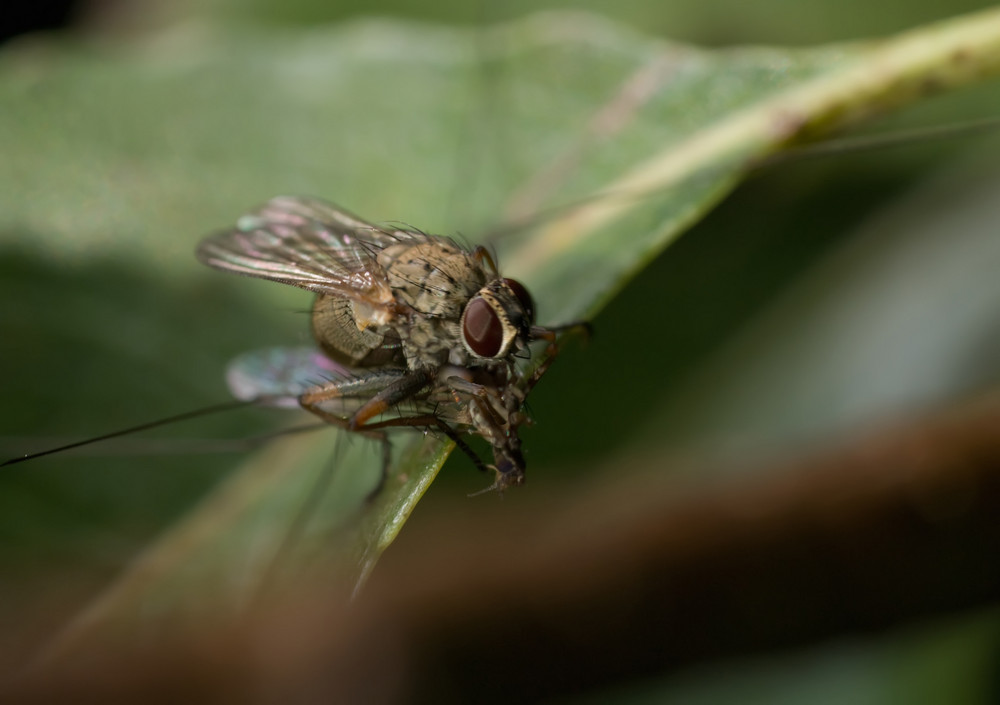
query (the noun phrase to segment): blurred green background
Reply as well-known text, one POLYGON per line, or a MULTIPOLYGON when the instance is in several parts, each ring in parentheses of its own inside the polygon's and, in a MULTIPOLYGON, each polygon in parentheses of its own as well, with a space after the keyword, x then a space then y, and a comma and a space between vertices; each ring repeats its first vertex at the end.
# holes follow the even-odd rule
MULTIPOLYGON (((981 135, 774 168, 757 176, 639 276, 597 318, 592 342, 570 345, 530 400, 537 426, 525 432, 532 487, 572 482, 592 464, 642 446, 680 455, 774 447, 818 439, 909 408, 940 404, 995 384, 1000 347, 997 223, 997 136, 981 135)), ((213 162, 212 134, 226 125, 201 125, 199 111, 151 92, 142 110, 191 115, 176 140, 203 140, 204 164, 180 162, 152 175, 143 155, 163 149, 109 125, 106 140, 130 149, 135 161, 105 184, 91 183, 98 144, 70 144, 72 131, 52 131, 53 152, 74 157, 31 174, 31 160, 0 138, 0 174, 0 446, 8 457, 224 400, 224 362, 245 349, 303 342, 308 297, 204 270, 189 255, 198 238, 274 192, 300 192, 338 169, 337 159, 317 154, 299 173, 309 136, 288 136, 289 172, 255 173, 255 145, 247 145, 246 160, 222 167, 213 162), (137 211, 162 224, 203 212, 204 232, 177 232, 176 240, 150 242, 142 232, 118 232, 114 223, 137 211), (33 193, 60 232, 40 232, 28 218, 6 218, 23 182, 46 185, 33 193), (94 192, 95 212, 74 242, 75 223, 60 219, 59 199, 78 183, 94 192), (230 211, 177 200, 179 178, 196 180, 230 211)), ((98 3, 79 5, 72 25, 51 35, 19 37, 0 48, 1 80, 15 87, 52 65, 67 67, 57 96, 35 94, 36 103, 0 106, 44 123, 46 100, 63 112, 55 125, 72 125, 73 77, 74 58, 129 65, 133 51, 165 52, 181 57, 203 32, 221 31, 307 43, 309 28, 371 14, 475 27, 548 8, 589 9, 650 34, 712 46, 743 44, 807 45, 885 35, 986 4, 946 2, 817 2, 362 3, 193 1, 182 3, 98 3)), ((0 617, 14 614, 27 597, 54 596, 45 624, 58 625, 75 607, 63 594, 91 595, 152 537, 241 461, 241 453, 189 453, 193 447, 273 429, 282 416, 260 410, 189 422, 123 443, 4 469, 0 482, 0 617)), ((996 615, 973 614, 892 634, 816 647, 807 653, 743 663, 635 687, 635 701, 740 702, 996 702, 996 615)), ((502 163, 503 144, 518 137, 503 130, 502 76, 470 73, 466 97, 469 114, 487 116, 456 132, 454 155, 393 164, 392 153, 378 153, 370 175, 345 180, 344 193, 322 193, 373 219, 398 218, 417 182, 423 211, 405 215, 413 224, 446 232, 469 228, 463 188, 502 163)), ((877 126, 933 125, 1000 114, 996 84, 933 100, 877 126)), ((483 486, 469 462, 455 454, 414 519, 483 486)), ((417 99, 395 94, 387 102, 405 112, 417 99)), ((266 68, 249 65, 245 74, 251 94, 254 71, 266 68)), ((466 51, 477 51, 473 31, 466 51)))

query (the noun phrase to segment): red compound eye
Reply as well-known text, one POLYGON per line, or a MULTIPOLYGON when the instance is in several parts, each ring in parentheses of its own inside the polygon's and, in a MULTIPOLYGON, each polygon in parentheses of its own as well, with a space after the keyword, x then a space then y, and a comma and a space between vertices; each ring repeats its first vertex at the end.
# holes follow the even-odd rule
POLYGON ((503 281, 512 291, 522 307, 530 324, 534 324, 534 305, 532 297, 526 288, 519 281, 505 277, 503 281))
POLYGON ((467 304, 462 321, 462 329, 464 338, 467 345, 475 354, 485 358, 495 357, 501 351, 504 335, 503 323, 494 308, 482 297, 477 296, 467 304))

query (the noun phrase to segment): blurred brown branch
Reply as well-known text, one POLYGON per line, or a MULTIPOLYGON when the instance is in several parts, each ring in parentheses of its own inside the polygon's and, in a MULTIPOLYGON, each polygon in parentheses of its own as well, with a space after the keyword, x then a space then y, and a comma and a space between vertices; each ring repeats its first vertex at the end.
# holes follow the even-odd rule
POLYGON ((697 472, 670 478, 660 458, 631 458, 615 465, 644 468, 645 472, 599 472, 604 480, 553 498, 523 490, 502 503, 466 502, 460 511, 426 521, 389 552, 361 599, 348 608, 321 575, 300 591, 222 629, 208 621, 149 643, 80 644, 72 658, 17 683, 6 701, 43 702, 72 697, 75 702, 122 700, 384 702, 418 699, 465 702, 520 701, 559 696, 659 675, 691 663, 809 643, 836 635, 882 629, 925 616, 996 603, 1000 588, 1000 397, 994 395, 936 415, 872 430, 827 449, 760 468, 758 459, 744 476, 730 472, 699 481, 697 472))

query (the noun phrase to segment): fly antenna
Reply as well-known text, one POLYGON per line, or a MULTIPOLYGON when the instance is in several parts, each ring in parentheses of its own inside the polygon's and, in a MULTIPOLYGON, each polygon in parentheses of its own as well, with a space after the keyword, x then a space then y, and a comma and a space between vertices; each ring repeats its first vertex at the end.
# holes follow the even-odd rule
POLYGON ((765 158, 752 164, 753 169, 760 169, 774 165, 808 160, 827 156, 879 150, 920 142, 936 141, 993 131, 1000 127, 1000 118, 991 117, 946 125, 908 129, 884 134, 876 134, 830 139, 799 147, 794 147, 765 158))
POLYGON ((251 406, 256 406, 268 402, 271 397, 262 397, 246 401, 233 401, 209 406, 137 425, 109 433, 41 451, 20 456, 4 461, 0 467, 6 466, 35 459, 123 436, 195 418, 251 406))
MULTIPOLYGON (((1000 118, 991 117, 946 125, 920 128, 854 137, 833 138, 801 146, 790 146, 774 154, 754 159, 736 156, 736 161, 708 167, 694 172, 685 178, 711 178, 737 166, 751 175, 778 165, 834 155, 882 150, 916 142, 937 141, 992 131, 1000 127, 1000 118)), ((485 242, 493 243, 504 237, 539 226, 571 213, 603 198, 629 198, 637 201, 654 196, 662 191, 662 187, 655 187, 647 190, 631 193, 609 190, 599 191, 581 198, 535 210, 529 215, 517 215, 486 232, 483 237, 485 242)))

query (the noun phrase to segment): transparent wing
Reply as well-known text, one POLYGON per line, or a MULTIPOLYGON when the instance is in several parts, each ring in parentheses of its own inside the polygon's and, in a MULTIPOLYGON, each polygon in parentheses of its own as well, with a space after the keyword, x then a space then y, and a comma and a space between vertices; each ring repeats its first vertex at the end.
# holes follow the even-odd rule
POLYGON ((376 309, 388 307, 394 300, 383 269, 376 261, 377 252, 389 244, 412 239, 420 234, 407 231, 382 229, 321 200, 296 197, 276 197, 254 212, 240 218, 234 229, 213 234, 199 244, 196 255, 204 263, 218 269, 289 284, 318 293, 340 296, 364 302, 376 309))
POLYGON ((248 352, 237 357, 227 366, 226 377, 227 383, 233 396, 239 400, 248 401, 266 398, 271 405, 299 409, 298 397, 310 388, 328 383, 332 380, 349 378, 351 371, 324 356, 318 349, 310 347, 296 348, 272 348, 248 352))

